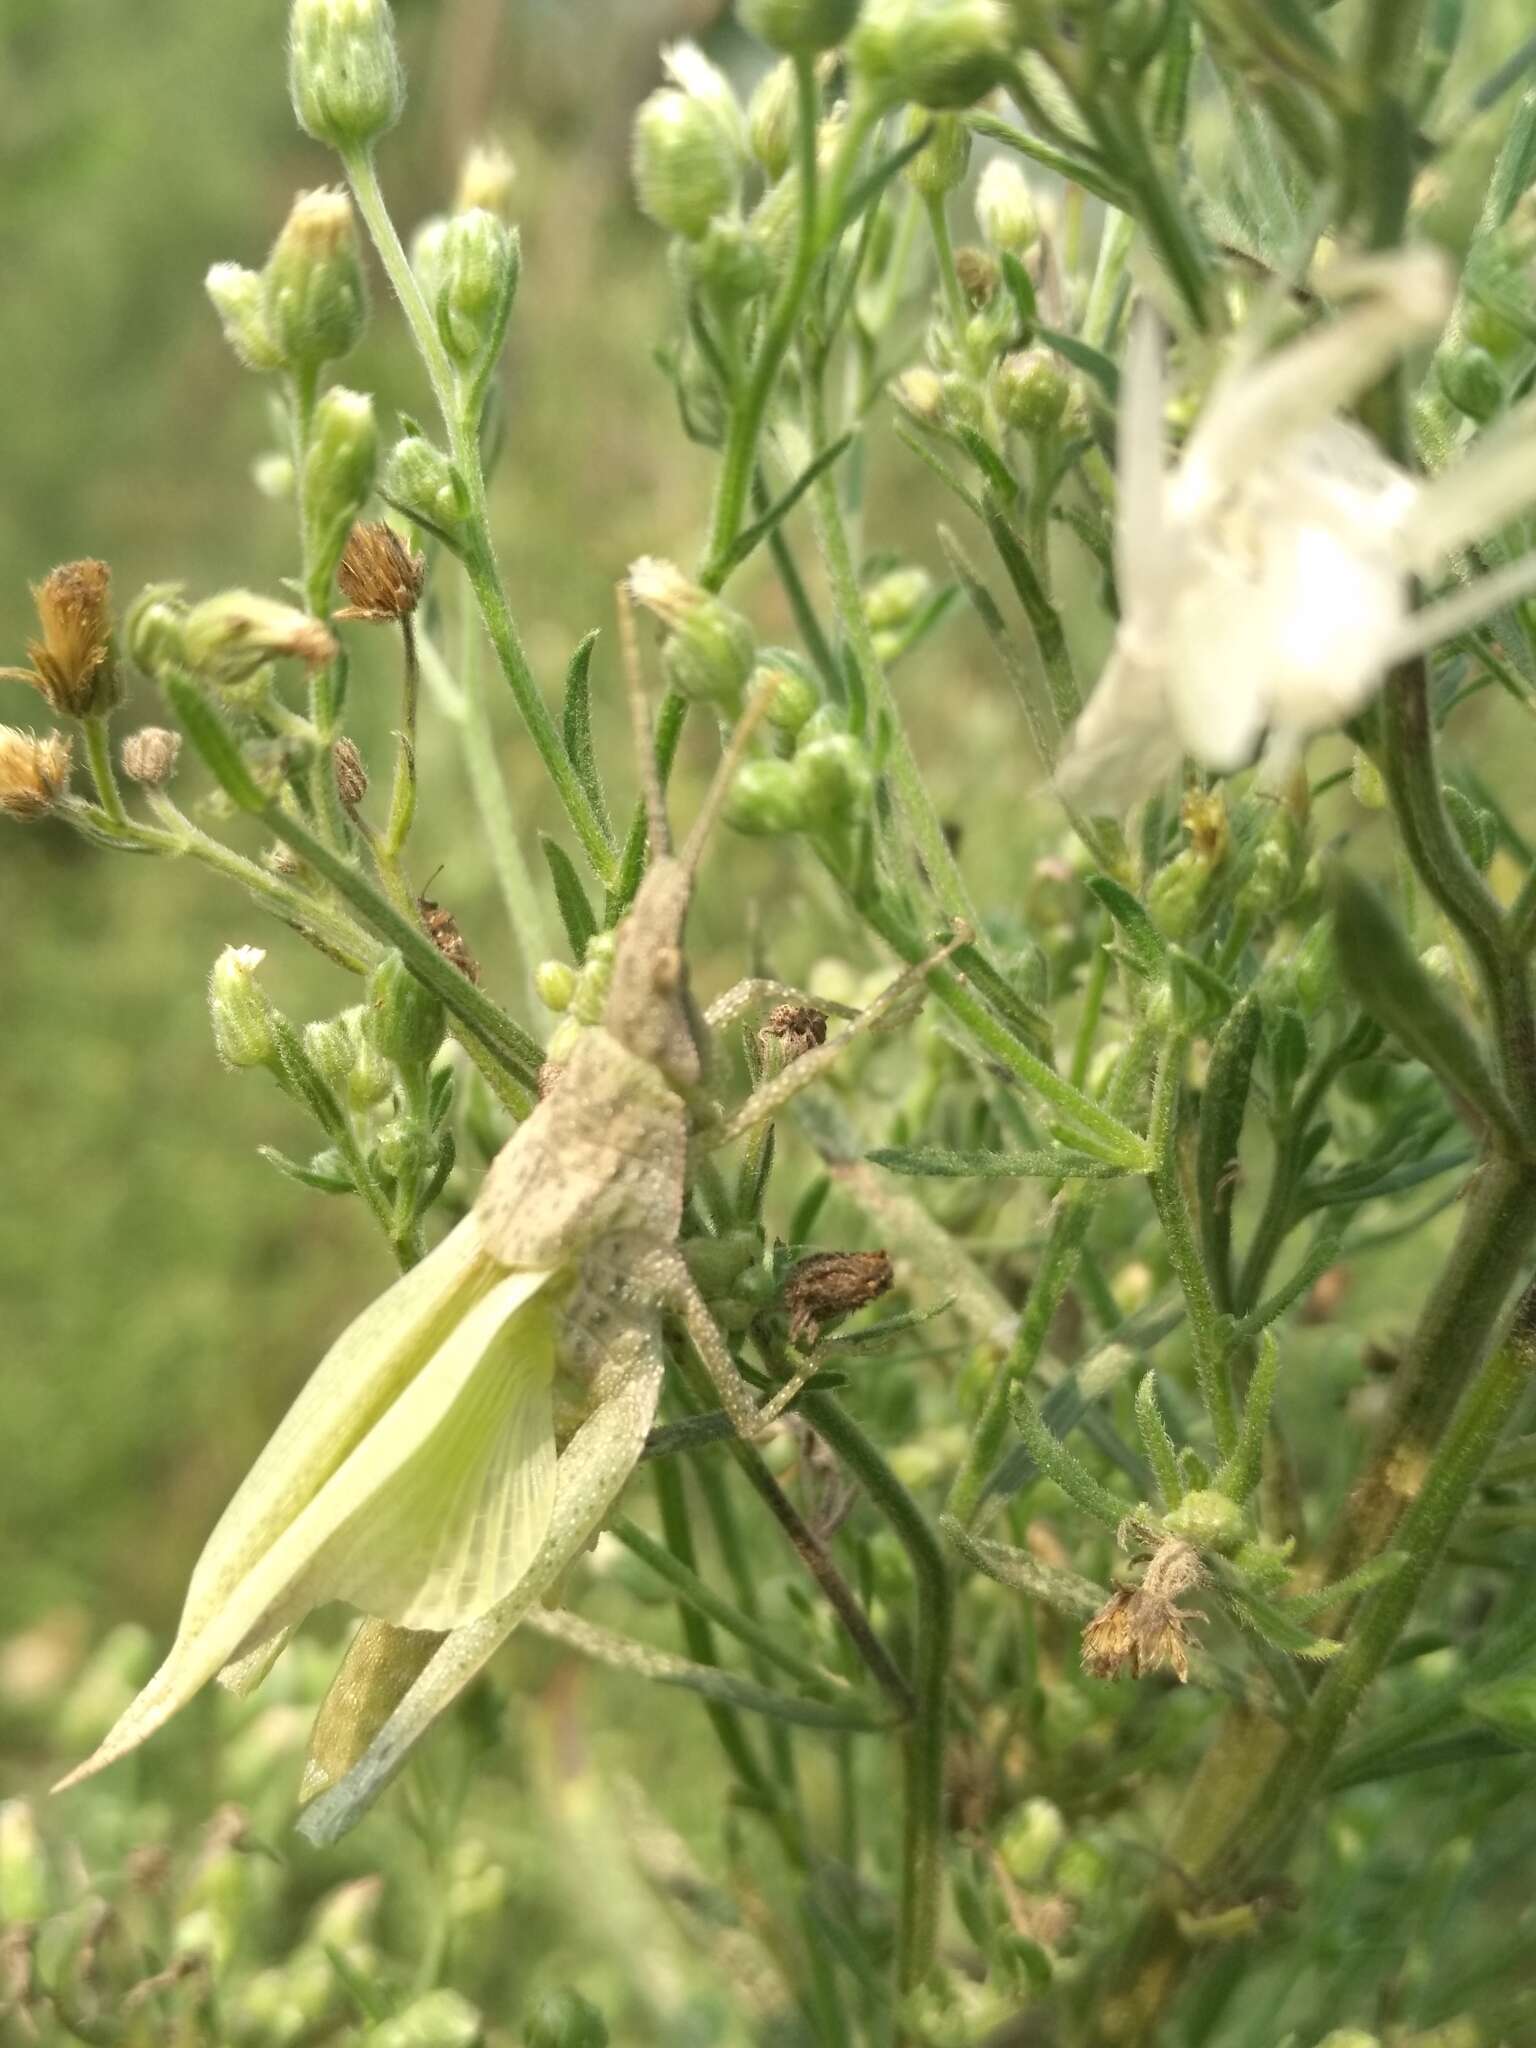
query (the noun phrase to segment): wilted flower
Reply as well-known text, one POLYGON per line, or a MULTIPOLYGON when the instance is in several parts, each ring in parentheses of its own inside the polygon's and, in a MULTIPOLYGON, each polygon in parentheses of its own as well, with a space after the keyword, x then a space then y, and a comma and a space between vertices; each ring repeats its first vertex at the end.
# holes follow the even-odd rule
POLYGON ((0 812, 21 821, 35 821, 54 809, 67 792, 72 744, 66 735, 54 732, 41 737, 7 726, 0 726, 0 812))
POLYGON ((272 659, 295 658, 313 669, 333 659, 338 651, 334 637, 321 621, 293 606, 247 591, 234 589, 203 601, 186 615, 183 632, 184 653, 189 666, 214 681, 227 684, 242 681, 272 659))
POLYGON ((411 550, 385 521, 361 523, 353 527, 337 569, 337 581, 349 604, 334 615, 339 619, 391 622, 409 617, 416 609, 422 593, 425 573, 425 558, 411 550))
POLYGON ((1425 481, 1402 470, 1338 410, 1379 377, 1405 348, 1435 332, 1450 308, 1450 283, 1438 256, 1414 250, 1362 264, 1356 274, 1367 293, 1357 305, 1270 356, 1232 368, 1216 386, 1171 473, 1163 467, 1161 346, 1148 314, 1132 330, 1121 415, 1116 559, 1123 619, 1109 661, 1057 773, 1062 791, 1081 803, 1121 806, 1157 787, 1186 753, 1217 773, 1241 769, 1265 746, 1272 773, 1281 773, 1309 735, 1353 716, 1395 665, 1487 616, 1536 583, 1536 555, 1414 613, 1409 606, 1411 578, 1426 575, 1536 498, 1536 449, 1528 412, 1486 440, 1446 475, 1425 481))
POLYGON ((127 736, 123 742, 121 752, 123 770, 128 779, 143 786, 158 787, 169 781, 174 774, 182 743, 181 734, 166 728, 147 726, 127 736))
POLYGON ((0 677, 29 683, 38 690, 58 715, 81 719, 110 709, 118 694, 109 597, 110 569, 101 560, 85 559, 56 566, 32 591, 42 639, 28 644, 29 668, 0 668, 0 677))
POLYGON ((1166 1666, 1183 1684, 1188 1678, 1188 1623, 1205 1617, 1175 1605, 1179 1596, 1199 1583, 1204 1575, 1198 1552, 1188 1543, 1177 1539, 1162 1543, 1146 1567, 1140 1587, 1119 1587, 1087 1624, 1082 1635, 1082 1667, 1093 1676, 1113 1679, 1127 1670, 1134 1678, 1166 1666))

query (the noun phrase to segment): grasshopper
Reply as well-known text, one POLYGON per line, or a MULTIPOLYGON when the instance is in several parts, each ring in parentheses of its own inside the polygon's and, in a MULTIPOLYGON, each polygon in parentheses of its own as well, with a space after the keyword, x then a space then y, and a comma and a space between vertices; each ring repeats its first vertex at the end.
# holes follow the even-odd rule
MULTIPOLYGON (((470 1215, 337 1339, 224 1514, 194 1572, 177 1637, 164 1664, 68 1786, 137 1746, 213 1675, 240 1692, 261 1679, 304 1612, 337 1599, 365 1614, 315 1722, 300 1827, 315 1841, 335 1840, 366 1810, 421 1738, 600 1530, 639 1459, 657 1408, 664 1372, 663 1317, 680 1319, 738 1432, 754 1437, 788 1407, 814 1368, 808 1359, 763 1404, 739 1370, 679 1251, 691 1141, 720 1144, 769 1119, 836 1056, 849 1034, 807 1053, 756 1088, 734 1114, 691 1133, 690 1112, 702 1102, 711 1032, 769 1001, 814 1001, 774 981, 744 981, 701 1016, 690 991, 683 941, 700 855, 767 698, 743 714, 681 855, 671 852, 627 608, 619 612, 647 793, 652 857, 630 910, 618 929, 602 1023, 584 1029, 541 1100, 492 1162, 470 1215)), ((966 934, 898 977, 849 1027, 870 1029, 966 934)))

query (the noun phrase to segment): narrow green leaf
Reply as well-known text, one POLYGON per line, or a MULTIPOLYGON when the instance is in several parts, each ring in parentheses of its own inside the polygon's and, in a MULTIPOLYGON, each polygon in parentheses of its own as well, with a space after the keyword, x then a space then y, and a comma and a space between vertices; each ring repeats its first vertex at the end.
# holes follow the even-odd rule
POLYGON ((1005 250, 1000 257, 1000 265, 1004 281, 1013 300, 1022 325, 1027 330, 1033 330, 1037 320, 1037 301, 1033 284, 1018 257, 1005 250))
POLYGON ((1120 391, 1120 374, 1117 366, 1107 355, 1076 337, 1036 322, 1035 334, 1071 364, 1080 369, 1098 384, 1110 406, 1118 407, 1120 391))
POLYGON ((897 439, 929 469, 947 489, 953 493, 979 520, 984 516, 980 499, 948 464, 922 440, 918 433, 903 422, 898 422, 895 429, 897 439))
POLYGON ((1263 1450, 1280 1360, 1279 1347, 1271 1331, 1266 1330, 1260 1339, 1258 1360, 1246 1396, 1237 1446, 1216 1477, 1216 1488, 1240 1504, 1257 1488, 1261 1475, 1263 1450))
POLYGON ((1257 996, 1249 993, 1231 1011, 1213 1043, 1200 1109, 1196 1169, 1196 1185, 1200 1228, 1206 1265, 1221 1309, 1230 1313, 1233 1307, 1231 1240, 1232 1210, 1238 1183, 1239 1145, 1254 1064, 1262 1033, 1262 1010, 1257 996))
POLYGON ((805 1699, 777 1692, 719 1668, 690 1661, 594 1625, 566 1611, 535 1608, 521 1625, 591 1659, 649 1681, 693 1691, 704 1698, 791 1724, 847 1732, 878 1732, 896 1726, 893 1715, 855 1704, 805 1699))
POLYGON ((769 538, 810 487, 841 458, 854 442, 855 435, 850 431, 840 436, 818 454, 768 510, 740 533, 725 555, 717 572, 721 582, 743 564, 761 543, 769 538))
POLYGON ((1161 979, 1167 968, 1167 947, 1144 907, 1128 889, 1108 875, 1096 874, 1089 877, 1086 886, 1109 914, 1126 939, 1132 965, 1147 980, 1161 979))
POLYGON ((594 812, 611 838, 611 829, 592 741, 590 695, 590 665, 599 632, 594 628, 583 638, 572 655, 567 672, 563 705, 563 740, 568 759, 594 812))
POLYGON ((1126 188, 1100 167, 1087 159, 1056 148, 1016 125, 989 113, 972 110, 965 117, 967 126, 974 132, 1014 150, 1122 210, 1131 210, 1126 188))
POLYGON ((1350 1749, 1343 1752, 1324 1781, 1329 1790, 1338 1790, 1453 1764, 1479 1763, 1520 1753, 1522 1747, 1489 1728, 1448 1735, 1385 1754, 1373 1751, 1356 1759, 1350 1749))
POLYGON ((216 709, 192 678, 179 669, 169 669, 162 675, 162 687, 190 740, 225 792, 240 809, 255 815, 267 810, 269 800, 249 772, 238 745, 216 709))
POLYGON ((1048 700, 1041 693, 1039 671, 1026 660, 1023 648, 1009 628, 992 593, 973 566, 953 531, 942 522, 937 529, 940 543, 971 604, 995 648, 1021 705, 1031 741, 1043 767, 1049 769, 1055 761, 1060 747, 1060 731, 1048 700))
POLYGON ((1010 507, 1017 502, 1021 488, 1019 480, 979 431, 965 424, 956 424, 953 432, 1003 504, 1010 507))
POLYGON ((1157 1397, 1155 1373, 1149 1370, 1142 1379, 1135 1398, 1136 1419, 1144 1450, 1155 1475, 1165 1508, 1170 1510, 1178 1506, 1183 1497, 1183 1488, 1177 1465, 1177 1455, 1157 1397))
POLYGON ((1054 1436, 1022 1385, 1010 1389, 1009 1403, 1013 1418, 1041 1474, 1051 1479, 1078 1507, 1112 1531, 1117 1531, 1129 1511, 1129 1504, 1109 1492, 1054 1436))
POLYGON ((874 1163, 896 1173, 918 1177, 998 1179, 1042 1178, 1051 1180, 1076 1178, 1111 1179, 1124 1177, 1135 1169, 1063 1150, 1044 1148, 1032 1151, 960 1151, 939 1147, 882 1147, 865 1155, 874 1163))
POLYGON ((1335 924, 1335 951, 1342 979, 1363 1008, 1439 1078, 1471 1121, 1497 1134, 1517 1156, 1528 1151, 1526 1138, 1470 1031, 1421 964, 1406 935, 1375 890, 1343 866, 1335 866, 1331 879, 1335 924))
POLYGON ((932 134, 933 123, 926 124, 902 146, 882 159, 851 188, 844 201, 836 224, 835 235, 839 239, 880 197, 892 181, 923 148, 932 134))
POLYGON ((941 1533, 973 1568, 1004 1586, 1038 1600, 1077 1623, 1089 1619, 1109 1598, 1108 1590, 1067 1569, 1044 1564, 1027 1551, 976 1537, 959 1520, 944 1515, 939 1524, 941 1533))
POLYGON ((579 965, 584 959, 587 944, 598 930, 597 921, 573 864, 563 848, 547 835, 541 834, 541 843, 550 872, 560 913, 575 962, 579 965))
POLYGON ((1353 1599, 1392 1578, 1407 1561, 1403 1552, 1386 1551, 1369 1560, 1354 1572, 1326 1586, 1287 1597, 1283 1603, 1286 1615, 1308 1621, 1343 1602, 1353 1599))
POLYGON ((329 1172, 295 1161, 272 1146, 262 1145, 257 1148, 259 1155, 287 1178, 313 1189, 334 1194, 350 1194, 356 1192, 354 1183, 350 1177, 337 1172, 329 1172))
POLYGON ((1239 1589, 1228 1583, 1223 1587, 1226 1603, 1235 1619, 1272 1648, 1309 1660, 1324 1661, 1338 1654, 1343 1645, 1337 1640, 1316 1635, 1301 1626, 1285 1608, 1246 1589, 1239 1589))
POLYGON ((1462 1695, 1462 1704, 1474 1719, 1493 1729, 1512 1744, 1526 1750, 1536 1749, 1536 1673, 1527 1671, 1513 1674, 1490 1684, 1471 1688, 1462 1695))

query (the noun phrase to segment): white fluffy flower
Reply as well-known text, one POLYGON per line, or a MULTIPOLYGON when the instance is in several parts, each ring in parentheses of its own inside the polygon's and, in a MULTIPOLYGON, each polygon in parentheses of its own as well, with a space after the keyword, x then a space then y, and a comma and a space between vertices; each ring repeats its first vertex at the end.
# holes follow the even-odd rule
POLYGON ((1438 332, 1450 309, 1451 280, 1437 255, 1414 250, 1360 264, 1354 276, 1362 295, 1344 312, 1271 355, 1239 364, 1219 380, 1171 472, 1162 454, 1162 347, 1153 317, 1143 311, 1133 328, 1122 389, 1116 558, 1122 622, 1105 669, 1058 768, 1057 784, 1074 803, 1119 808, 1156 788, 1186 754, 1217 773, 1246 767, 1263 748, 1271 767, 1283 767, 1309 736, 1358 713, 1396 663, 1477 622, 1536 585, 1536 555, 1525 558, 1420 611, 1411 610, 1411 583, 1536 499, 1536 452, 1530 412, 1509 421, 1442 478, 1418 479, 1396 465, 1340 410, 1378 379, 1405 349, 1438 332))

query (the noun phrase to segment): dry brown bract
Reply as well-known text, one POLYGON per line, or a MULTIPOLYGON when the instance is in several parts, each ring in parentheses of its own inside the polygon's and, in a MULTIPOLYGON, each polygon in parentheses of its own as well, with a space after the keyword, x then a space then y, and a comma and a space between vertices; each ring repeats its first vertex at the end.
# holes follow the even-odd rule
POLYGON ((774 1052, 787 1064, 823 1044, 827 1034, 827 1016, 821 1010, 787 1001, 778 1005, 770 1012, 758 1035, 759 1045, 764 1054, 774 1052))
POLYGON ((121 756, 124 773, 132 781, 145 787, 158 787, 169 781, 174 774, 182 743, 182 736, 171 729, 147 726, 127 736, 122 743, 121 756))
POLYGON ((332 752, 332 763, 337 795, 344 809, 350 814, 354 814, 369 788, 369 778, 359 750, 353 740, 343 734, 334 744, 332 752))
POLYGON ((42 737, 13 728, 0 726, 0 812, 22 821, 33 821, 49 813, 67 793, 72 745, 66 735, 55 732, 42 737))
POLYGON ((1179 1596, 1200 1582, 1204 1575, 1197 1551, 1188 1544, 1176 1539, 1162 1543, 1146 1567, 1140 1587, 1119 1587, 1083 1630, 1082 1665, 1091 1676, 1113 1679, 1128 1671, 1134 1678, 1167 1666, 1183 1684, 1188 1679, 1188 1623, 1206 1618, 1196 1610, 1183 1610, 1175 1604, 1179 1596))
POLYGON ((32 592, 42 638, 27 645, 30 668, 0 670, 6 678, 28 682, 38 690, 57 714, 79 719, 110 708, 116 694, 116 666, 113 654, 110 603, 110 569, 100 560, 88 559, 58 565, 32 592))
POLYGON ((884 1250, 869 1252, 815 1254, 799 1262, 791 1271, 784 1292, 790 1341, 797 1346, 815 1346, 826 1324, 863 1306, 886 1292, 892 1284, 892 1261, 884 1250))
POLYGON ((423 590, 425 558, 412 552, 386 522, 367 522, 353 526, 337 570, 337 581, 349 604, 335 614, 337 619, 390 622, 406 619, 416 610, 423 590))

